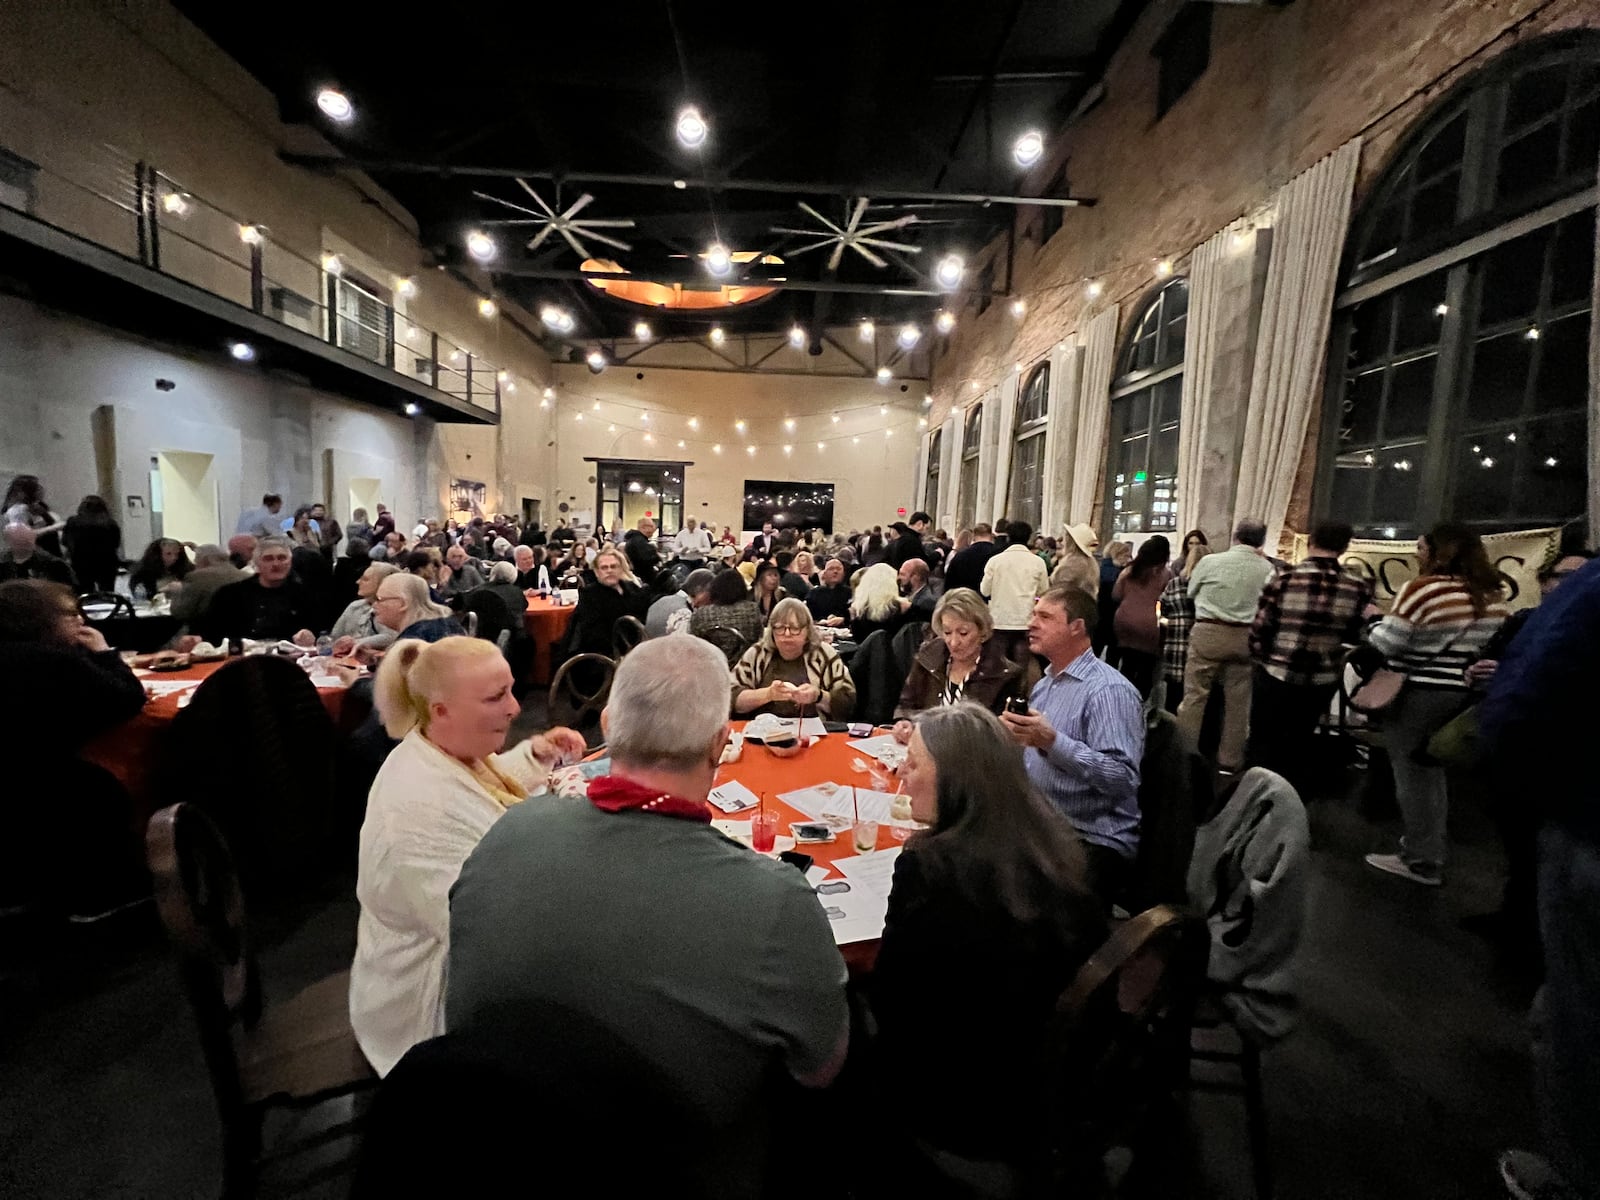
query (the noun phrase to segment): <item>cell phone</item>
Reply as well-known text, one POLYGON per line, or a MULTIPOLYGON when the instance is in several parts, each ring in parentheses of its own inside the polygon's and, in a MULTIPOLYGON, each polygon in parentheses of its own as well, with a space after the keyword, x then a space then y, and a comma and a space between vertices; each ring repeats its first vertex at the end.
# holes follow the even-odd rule
POLYGON ((813 864, 814 860, 811 856, 793 850, 789 850, 780 853, 777 857, 782 861, 796 867, 802 874, 806 873, 813 864))
POLYGON ((791 832, 797 842, 828 842, 833 840, 833 832, 825 823, 816 822, 812 823, 791 823, 791 832))
POLYGON ((1029 712, 1029 703, 1027 699, 1022 697, 1011 697, 1006 701, 1005 711, 1014 715, 1027 716, 1029 712))

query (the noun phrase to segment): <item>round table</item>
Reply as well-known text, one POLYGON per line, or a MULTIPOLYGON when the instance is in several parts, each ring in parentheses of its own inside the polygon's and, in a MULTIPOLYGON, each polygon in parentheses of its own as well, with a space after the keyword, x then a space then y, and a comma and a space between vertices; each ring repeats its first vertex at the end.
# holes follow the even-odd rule
POLYGON ((531 592, 527 594, 528 606, 523 616, 525 628, 535 643, 535 652, 530 679, 535 684, 548 685, 552 679, 551 661, 553 648, 563 639, 576 605, 564 605, 531 592))
POLYGON ((84 608, 86 622, 104 636, 108 644, 119 650, 143 653, 160 649, 179 633, 183 623, 171 615, 167 608, 153 609, 147 601, 135 602, 133 615, 112 616, 110 604, 92 604, 84 608))

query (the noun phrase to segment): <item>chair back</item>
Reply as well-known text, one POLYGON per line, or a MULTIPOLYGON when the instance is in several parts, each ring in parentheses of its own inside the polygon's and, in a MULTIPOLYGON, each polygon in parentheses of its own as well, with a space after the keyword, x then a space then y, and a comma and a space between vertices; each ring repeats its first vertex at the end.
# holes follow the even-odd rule
POLYGON ((252 905, 290 898, 311 882, 330 861, 341 824, 335 805, 334 778, 337 735, 333 722, 305 672, 289 660, 261 654, 227 663, 198 685, 187 707, 179 710, 161 746, 156 775, 158 796, 187 800, 205 810, 226 837, 252 905))
POLYGON ((878 629, 862 641, 849 664, 849 670, 857 692, 855 720, 885 726, 892 722, 894 710, 904 686, 906 675, 900 673, 896 663, 890 634, 878 629))
POLYGON ((619 662, 632 649, 647 638, 646 626, 637 618, 631 615, 624 615, 614 622, 612 634, 613 658, 619 662))
POLYGON ((736 664, 750 645, 747 639, 737 630, 729 626, 714 626, 703 631, 698 636, 714 645, 723 652, 730 666, 736 664))
POLYGON ((1194 790, 1195 779, 1204 779, 1209 769, 1180 731, 1174 716, 1158 709, 1148 716, 1139 787, 1140 837, 1133 870, 1132 906, 1141 909, 1160 904, 1184 905, 1187 900, 1187 873, 1193 852, 1198 813, 1207 798, 1203 795, 1197 800, 1194 790))
POLYGON ((136 614, 131 598, 119 593, 98 591, 80 594, 78 600, 80 610, 95 606, 110 606, 105 613, 96 613, 93 619, 102 620, 121 617, 134 618, 136 614))
POLYGON ((548 719, 551 725, 566 725, 585 734, 587 741, 593 733, 598 733, 599 715, 607 702, 616 667, 615 661, 603 655, 587 653, 574 656, 561 665, 549 688, 548 719), (593 730, 584 728, 592 724, 593 730))
POLYGON ((905 679, 909 677, 917 653, 927 638, 931 627, 930 623, 925 621, 910 621, 895 632, 891 642, 891 654, 896 672, 900 675, 902 689, 905 679))
POLYGON ((468 637, 477 637, 479 629, 479 612, 468 610, 458 616, 468 637))
POLYGON ((474 589, 466 593, 462 601, 465 612, 476 619, 476 630, 474 636, 497 642, 502 632, 508 633, 514 638, 521 627, 520 614, 514 613, 503 597, 489 587, 474 589))
POLYGON ((201 1043, 215 1097, 226 1120, 243 1105, 240 1067, 233 1037, 234 1027, 253 1028, 261 1014, 259 978, 248 930, 243 892, 227 842, 215 823, 193 804, 177 803, 154 814, 147 825, 145 847, 158 913, 179 957, 182 979, 199 1028, 201 1043))

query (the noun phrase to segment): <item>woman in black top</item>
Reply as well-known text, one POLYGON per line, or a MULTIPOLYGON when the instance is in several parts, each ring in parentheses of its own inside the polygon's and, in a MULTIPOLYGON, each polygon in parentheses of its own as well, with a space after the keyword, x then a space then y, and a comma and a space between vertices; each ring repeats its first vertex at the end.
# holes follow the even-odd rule
POLYGON ((776 565, 766 561, 758 567, 754 580, 751 594, 764 627, 770 619, 773 607, 787 595, 780 585, 782 573, 776 565))
POLYGON ((163 590, 176 583, 180 585, 194 567, 186 549, 179 541, 169 538, 158 538, 149 544, 130 575, 128 589, 142 588, 145 596, 153 599, 163 590))
POLYGON ((990 711, 966 702, 920 713, 901 775, 915 817, 932 828, 911 838, 896 863, 882 942, 871 982, 871 1002, 880 1029, 876 1045, 879 1085, 910 1139, 964 1159, 990 1164, 1019 1164, 1043 1143, 1051 1066, 1044 1035, 1056 1000, 1106 934, 1099 906, 1086 883, 1082 850, 1073 827, 1034 790, 1024 769, 1022 752, 990 711))
POLYGON ((111 517, 107 503, 99 495, 87 495, 81 501, 76 514, 67 520, 63 534, 63 539, 73 571, 81 589, 86 592, 112 592, 121 566, 121 531, 117 522, 111 517))

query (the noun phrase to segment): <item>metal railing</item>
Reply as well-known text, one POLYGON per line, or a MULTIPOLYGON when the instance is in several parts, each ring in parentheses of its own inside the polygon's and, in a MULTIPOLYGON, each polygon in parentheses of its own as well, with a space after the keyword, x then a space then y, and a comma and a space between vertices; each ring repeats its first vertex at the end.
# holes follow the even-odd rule
POLYGON ((38 219, 151 269, 196 287, 480 409, 500 413, 500 367, 455 339, 418 323, 396 305, 395 297, 348 276, 345 265, 332 254, 312 259, 274 238, 270 229, 228 211, 158 167, 110 145, 73 137, 33 107, 22 105, 15 94, 0 90, 1 205, 38 219))

